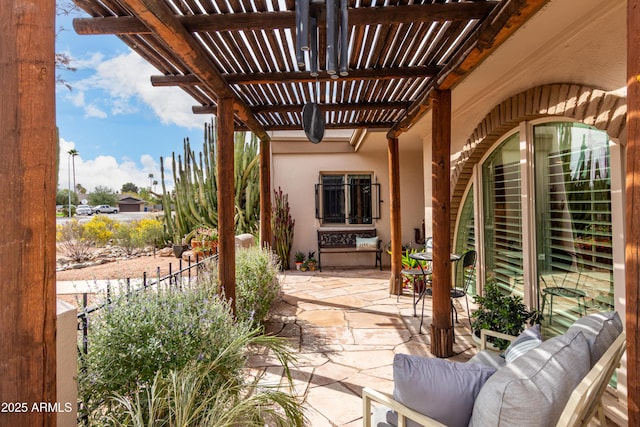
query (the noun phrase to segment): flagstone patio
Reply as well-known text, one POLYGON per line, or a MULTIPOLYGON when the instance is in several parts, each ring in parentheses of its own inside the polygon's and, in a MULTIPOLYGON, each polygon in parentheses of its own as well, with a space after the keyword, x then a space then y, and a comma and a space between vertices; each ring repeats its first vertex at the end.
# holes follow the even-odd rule
MULTIPOLYGON (((322 272, 288 272, 282 276, 284 298, 275 308, 273 315, 267 324, 267 331, 288 338, 299 359, 291 371, 294 382, 295 392, 303 401, 309 425, 314 427, 333 426, 360 426, 362 422, 361 390, 365 386, 388 392, 392 391, 392 365, 394 354, 405 353, 431 357, 429 332, 431 316, 431 301, 428 297, 425 304, 425 316, 421 334, 418 329, 420 317, 413 317, 412 297, 409 292, 399 298, 389 295, 388 272, 373 270, 326 270, 322 272)), ((454 357, 449 360, 465 361, 472 357, 476 350, 472 341, 466 310, 458 306, 459 323, 455 325, 454 357)), ((280 383, 284 371, 267 355, 255 355, 249 362, 265 382, 280 383)))

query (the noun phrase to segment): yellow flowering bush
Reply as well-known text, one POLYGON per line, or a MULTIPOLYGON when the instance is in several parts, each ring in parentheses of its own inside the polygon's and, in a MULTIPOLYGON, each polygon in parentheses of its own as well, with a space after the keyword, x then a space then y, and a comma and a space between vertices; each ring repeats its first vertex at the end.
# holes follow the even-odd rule
POLYGON ((95 241, 99 245, 103 245, 109 242, 113 238, 115 230, 117 229, 118 223, 105 215, 97 215, 85 224, 84 225, 85 234, 95 241))
POLYGON ((136 240, 138 240, 144 244, 160 244, 164 239, 164 231, 163 222, 156 218, 144 218, 136 222, 135 232, 136 234, 136 240))

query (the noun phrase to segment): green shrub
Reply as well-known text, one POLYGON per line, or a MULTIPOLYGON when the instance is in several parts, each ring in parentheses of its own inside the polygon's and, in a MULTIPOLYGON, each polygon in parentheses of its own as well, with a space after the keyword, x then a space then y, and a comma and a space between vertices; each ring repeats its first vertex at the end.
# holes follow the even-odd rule
MULTIPOLYGON (((227 426, 262 427, 266 425, 301 427, 304 423, 304 417, 301 405, 294 397, 276 387, 261 385, 255 382, 235 381, 220 382, 225 377, 218 374, 227 369, 223 353, 217 359, 207 363, 191 363, 178 370, 172 370, 165 374, 159 372, 152 383, 139 388, 133 396, 117 396, 113 399, 115 406, 110 412, 110 420, 113 424, 143 427, 152 425, 157 427, 182 426, 227 426)), ((289 352, 283 351, 281 338, 260 336, 252 332, 239 337, 227 350, 232 353, 257 343, 277 349, 278 354, 287 356, 289 352)), ((284 360, 284 365, 288 367, 288 360, 284 360)), ((292 379, 288 374, 289 386, 292 379)))
POLYGON ((124 250, 126 254, 133 255, 137 249, 143 246, 139 240, 136 231, 136 226, 135 222, 122 222, 116 225, 113 235, 114 242, 124 250))
POLYGON ((240 249, 236 252, 236 294, 237 298, 236 313, 239 320, 248 321, 255 326, 261 324, 265 319, 272 305, 280 293, 280 285, 278 277, 279 267, 276 254, 269 250, 255 246, 250 248, 240 249))
MULTIPOLYGON (((182 368, 192 361, 210 361, 215 359, 241 335, 249 333, 248 324, 234 322, 225 303, 220 301, 207 287, 199 287, 181 292, 176 290, 150 290, 126 297, 121 297, 99 312, 99 316, 90 318, 90 330, 88 352, 84 359, 84 376, 81 389, 83 400, 88 407, 94 407, 111 395, 117 393, 127 396, 132 394, 140 384, 150 384, 159 371, 164 373, 182 368)), ((225 358, 225 366, 232 377, 238 374, 244 363, 244 355, 239 351, 225 358)))

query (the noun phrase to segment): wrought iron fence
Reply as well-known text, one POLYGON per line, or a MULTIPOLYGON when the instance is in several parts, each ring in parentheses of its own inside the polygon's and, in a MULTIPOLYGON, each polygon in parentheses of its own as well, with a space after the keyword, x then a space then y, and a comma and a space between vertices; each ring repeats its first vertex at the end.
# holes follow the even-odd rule
MULTIPOLYGON (((182 290, 184 280, 190 283, 193 279, 192 271, 202 268, 206 262, 217 261, 217 254, 200 259, 197 255, 194 264, 189 256, 187 260, 187 266, 184 268, 182 257, 179 261, 178 268, 175 272, 172 269, 172 263, 169 264, 169 271, 167 275, 160 276, 160 267, 157 267, 157 272, 156 276, 152 278, 144 271, 141 281, 138 278, 138 283, 133 283, 131 278, 124 279, 125 293, 118 297, 125 297, 154 288, 164 285, 182 290)), ((112 301, 111 294, 111 285, 108 281, 105 289, 106 297, 104 301, 98 304, 92 306, 88 306, 88 293, 82 293, 82 310, 77 314, 78 324, 78 330, 82 336, 82 352, 87 355, 88 346, 89 316, 110 305, 112 301)))

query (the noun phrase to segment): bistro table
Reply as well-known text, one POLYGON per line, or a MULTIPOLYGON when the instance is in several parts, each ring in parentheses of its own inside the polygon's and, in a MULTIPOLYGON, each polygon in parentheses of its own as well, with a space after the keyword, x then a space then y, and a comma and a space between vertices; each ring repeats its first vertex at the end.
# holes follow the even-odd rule
MULTIPOLYGON (((422 332, 422 328, 424 315, 424 297, 431 294, 431 288, 427 288, 427 276, 433 273, 430 267, 425 270, 423 266, 424 262, 433 262, 433 251, 426 251, 424 252, 420 252, 409 254, 409 257, 418 261, 418 263, 423 280, 423 284, 418 293, 417 299, 416 300, 415 274, 413 277, 413 295, 414 317, 417 317, 416 308, 417 304, 422 300, 422 304, 421 317, 419 329, 420 333, 422 332)), ((456 262, 460 260, 461 256, 453 253, 449 255, 452 262, 456 262)), ((454 275, 454 280, 456 279, 454 275)))

